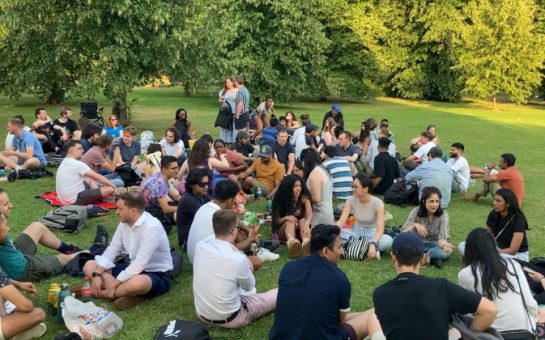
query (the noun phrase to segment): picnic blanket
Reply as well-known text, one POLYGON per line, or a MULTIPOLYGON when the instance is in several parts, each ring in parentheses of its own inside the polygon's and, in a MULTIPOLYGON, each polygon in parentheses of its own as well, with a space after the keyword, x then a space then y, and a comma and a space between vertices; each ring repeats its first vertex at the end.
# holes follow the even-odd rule
MULTIPOLYGON (((65 204, 60 201, 57 196, 57 194, 54 190, 50 192, 46 192, 36 196, 36 198, 43 199, 53 206, 58 207, 66 205, 70 205, 69 204, 65 204)), ((91 204, 107 209, 116 209, 116 203, 114 202, 96 201, 98 202, 94 202, 91 204)))

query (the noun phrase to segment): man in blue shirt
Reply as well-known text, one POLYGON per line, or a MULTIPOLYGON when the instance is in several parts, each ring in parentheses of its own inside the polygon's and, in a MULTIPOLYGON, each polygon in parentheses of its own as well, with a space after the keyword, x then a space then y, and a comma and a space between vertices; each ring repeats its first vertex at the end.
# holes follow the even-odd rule
POLYGON ((311 255, 287 263, 280 274, 279 285, 274 323, 269 334, 269 339, 361 339, 370 334, 372 339, 381 339, 382 332, 373 310, 359 313, 349 313, 350 307, 351 286, 345 274, 336 266, 344 251, 341 244, 340 229, 333 225, 316 225, 311 232, 311 255))
POLYGON ((345 200, 352 196, 352 191, 353 179, 350 167, 348 161, 342 158, 337 156, 337 149, 333 146, 328 146, 324 148, 325 160, 323 164, 329 171, 331 175, 333 184, 333 194, 336 198, 345 200))
POLYGON ((357 174, 357 169, 355 164, 360 156, 360 150, 358 146, 352 143, 352 134, 348 131, 342 131, 339 135, 339 143, 337 146, 337 156, 338 156, 348 161, 353 175, 357 174))
POLYGON ((434 147, 429 150, 428 157, 429 161, 419 166, 414 170, 408 173, 405 178, 407 181, 411 181, 415 180, 419 181, 419 197, 421 197, 422 192, 425 187, 436 186, 441 192, 442 197, 441 200, 441 208, 447 208, 451 198, 451 188, 453 177, 453 170, 441 159, 442 153, 439 147, 434 147))
MULTIPOLYGON (((9 132, 14 135, 11 148, 0 153, 0 162, 1 162, 14 170, 18 177, 20 171, 26 171, 26 169, 38 169, 46 164, 46 159, 41 145, 37 138, 29 131, 24 130, 23 122, 18 118, 13 118, 8 121, 7 127, 9 132)), ((14 180, 17 176, 12 176, 14 180)))
POLYGON ((244 76, 236 76, 235 83, 237 87, 236 102, 235 125, 235 129, 239 130, 246 128, 246 123, 249 117, 250 107, 250 94, 248 90, 244 84, 244 76))

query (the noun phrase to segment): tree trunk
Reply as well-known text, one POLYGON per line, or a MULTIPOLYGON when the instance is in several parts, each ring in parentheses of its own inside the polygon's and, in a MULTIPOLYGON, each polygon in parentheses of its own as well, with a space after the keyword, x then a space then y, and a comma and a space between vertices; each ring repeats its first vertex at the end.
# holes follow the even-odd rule
POLYGON ((190 81, 186 81, 185 83, 184 81, 184 92, 186 97, 191 97, 191 85, 190 81))
POLYGON ((494 94, 493 97, 493 110, 496 110, 496 105, 497 107, 496 102, 496 94, 494 94))
POLYGON ((63 102, 65 98, 65 93, 64 89, 60 87, 58 83, 54 82, 51 88, 51 92, 48 97, 46 101, 47 104, 54 105, 59 104, 63 102))
POLYGON ((130 124, 130 116, 127 111, 128 111, 127 104, 127 93, 123 93, 125 94, 120 94, 120 96, 115 100, 114 101, 112 111, 118 118, 121 121, 119 122, 125 126, 126 126, 130 124))

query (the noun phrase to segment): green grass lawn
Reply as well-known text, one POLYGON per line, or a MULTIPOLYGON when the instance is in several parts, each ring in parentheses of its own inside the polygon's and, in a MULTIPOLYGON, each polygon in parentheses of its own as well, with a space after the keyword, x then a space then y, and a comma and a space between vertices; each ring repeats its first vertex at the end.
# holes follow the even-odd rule
MULTIPOLYGON (((545 134, 545 111, 543 107, 500 104, 498 110, 491 111, 491 104, 482 102, 462 103, 444 103, 380 98, 370 103, 341 103, 347 128, 356 131, 362 121, 372 116, 378 119, 389 118, 399 152, 407 155, 409 140, 417 135, 430 123, 436 124, 441 143, 446 152, 452 142, 463 142, 466 147, 466 157, 472 165, 483 165, 489 161, 498 161, 500 153, 511 152, 517 156, 517 165, 526 179, 526 196, 523 209, 528 217, 531 229, 528 233, 531 257, 545 255, 543 208, 540 198, 545 196, 544 182, 545 152, 543 145, 545 134)), ((216 96, 207 94, 186 99, 180 88, 140 88, 130 94, 135 100, 133 107, 133 124, 140 130, 152 130, 158 139, 170 125, 176 109, 182 107, 187 109, 194 128, 198 135, 207 132, 217 137, 220 131, 212 126, 218 109, 216 96)), ((117 312, 124 322, 124 330, 117 339, 151 339, 158 327, 172 319, 196 319, 193 302, 191 266, 187 265, 169 293, 130 311, 117 312)), ((347 274, 352 284, 352 311, 358 311, 372 308, 372 293, 375 287, 394 277, 395 273, 388 256, 383 256, 382 260, 358 262, 342 261, 339 265, 347 274)), ((27 225, 46 213, 50 208, 44 201, 33 198, 39 193, 54 189, 54 178, 2 184, 10 196, 15 207, 10 221, 11 233, 16 236, 27 225)), ((462 200, 458 194, 453 194, 449 210, 452 242, 456 244, 464 239, 468 231, 475 227, 484 225, 493 200, 485 198, 474 204, 462 200)), ((211 327, 213 338, 236 339, 265 339, 272 324, 273 316, 268 316, 243 329, 228 331, 211 327)), ((3 124, 14 114, 22 114, 32 123, 34 109, 44 104, 26 96, 17 102, 0 96, 0 114, 3 124)), ((106 224, 112 236, 117 222, 113 215, 90 220, 87 228, 77 235, 58 234, 64 241, 85 247, 94 239, 96 223, 106 224)), ((257 284, 260 291, 276 287, 279 272, 287 260, 286 248, 282 246, 280 260, 268 263, 256 274, 257 284)), ((297 114, 308 113, 319 126, 323 115, 329 108, 331 103, 309 102, 288 103, 277 103, 276 109, 279 114, 292 109, 297 114)), ((422 271, 425 275, 446 277, 455 281, 461 265, 460 254, 455 253, 442 270, 427 268, 422 271)), ((35 304, 45 309, 47 305, 47 287, 53 282, 81 283, 81 279, 62 276, 37 284, 41 294, 35 299, 35 304)), ((387 224, 391 226, 402 224, 411 208, 385 207, 395 217, 387 224)), ((63 330, 49 316, 47 320, 48 332, 45 338, 51 338, 63 330)), ((52 117, 57 117, 61 107, 45 106, 52 117)), ((79 100, 75 99, 66 103, 79 113, 79 100)), ((258 211, 264 208, 263 202, 250 206, 258 211)), ((100 305, 112 309, 112 304, 100 301, 100 305)), ((177 244, 173 232, 170 238, 172 246, 177 244)), ((1 129, 0 142, 5 137, 5 129, 1 129)), ((99 97, 100 104, 107 102, 99 97)))

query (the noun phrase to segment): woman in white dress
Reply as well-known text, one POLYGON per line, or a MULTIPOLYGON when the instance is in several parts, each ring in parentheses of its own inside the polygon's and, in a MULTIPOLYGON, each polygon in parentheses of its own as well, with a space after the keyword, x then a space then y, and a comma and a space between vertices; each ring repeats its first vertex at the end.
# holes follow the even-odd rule
MULTIPOLYGON (((234 79, 231 77, 227 77, 224 83, 224 87, 219 93, 219 101, 221 104, 226 103, 230 105, 231 111, 233 114, 236 112, 236 99, 237 89, 235 86, 234 79)), ((235 143, 236 130, 234 126, 234 115, 233 116, 233 121, 231 129, 227 129, 221 128, 220 134, 220 138, 226 143, 235 143)))

